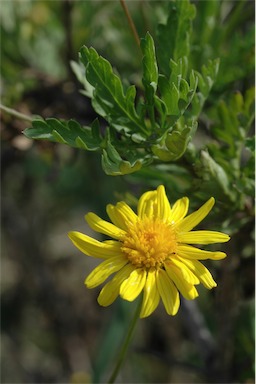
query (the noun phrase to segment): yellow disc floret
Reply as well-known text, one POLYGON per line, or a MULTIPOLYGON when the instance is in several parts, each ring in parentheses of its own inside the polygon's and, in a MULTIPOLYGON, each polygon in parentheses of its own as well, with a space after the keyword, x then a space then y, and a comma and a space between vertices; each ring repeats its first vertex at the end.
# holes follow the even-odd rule
POLYGON ((136 223, 131 226, 122 240, 123 244, 121 249, 131 263, 138 268, 142 267, 151 268, 159 268, 168 257, 176 252, 177 245, 175 232, 173 226, 164 222, 159 219, 147 218, 138 219, 136 223))

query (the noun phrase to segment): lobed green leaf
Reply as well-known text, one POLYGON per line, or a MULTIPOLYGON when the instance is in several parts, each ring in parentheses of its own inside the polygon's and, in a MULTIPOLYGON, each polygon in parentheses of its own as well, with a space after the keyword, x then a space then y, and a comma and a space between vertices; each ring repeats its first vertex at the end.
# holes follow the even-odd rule
POLYGON ((139 170, 142 166, 142 161, 138 159, 134 161, 131 162, 127 160, 123 160, 119 154, 116 149, 111 143, 108 139, 106 146, 106 149, 103 149, 102 158, 102 167, 104 171, 107 175, 110 175, 114 176, 127 174, 132 173, 139 170))
POLYGON ((192 29, 192 21, 196 14, 196 7, 188 0, 179 0, 170 2, 169 16, 166 24, 159 24, 157 32, 157 37, 158 41, 157 48, 157 53, 160 72, 168 77, 170 73, 170 68, 169 64, 171 59, 178 61, 181 57, 188 56, 190 47, 189 46, 190 36, 192 29))
POLYGON ((190 78, 190 84, 183 78, 182 69, 183 63, 187 61, 183 58, 176 63, 173 61, 171 61, 172 67, 174 71, 170 73, 170 78, 168 79, 163 75, 159 75, 159 89, 162 101, 165 105, 166 109, 166 115, 170 116, 169 120, 169 128, 171 128, 185 112, 191 103, 195 95, 197 84, 198 79, 194 72, 195 71, 191 71, 190 78))
POLYGON ((208 97, 212 87, 217 77, 219 68, 219 59, 209 60, 207 65, 202 66, 202 73, 197 72, 199 71, 194 71, 194 76, 198 77, 198 91, 196 92, 192 101, 192 107, 190 112, 190 116, 194 118, 198 117, 202 110, 205 102, 208 97))
POLYGON ((96 112, 103 117, 113 126, 118 130, 122 129, 128 132, 137 132, 138 130, 145 134, 147 133, 147 129, 143 121, 139 117, 135 109, 135 101, 136 93, 135 86, 130 86, 125 94, 121 80, 113 71, 111 64, 107 60, 100 56, 98 54, 94 48, 88 48, 84 46, 80 51, 80 58, 86 69, 86 79, 94 88, 92 99, 93 106, 96 112))
POLYGON ((49 141, 60 143, 68 145, 72 147, 84 149, 91 151, 94 151, 100 149, 102 141, 103 140, 99 133, 99 124, 97 120, 93 122, 92 127, 94 128, 88 127, 82 127, 79 123, 74 120, 70 120, 67 122, 63 122, 57 119, 53 118, 49 118, 45 120, 41 119, 35 120, 32 123, 32 128, 28 128, 23 131, 24 135, 29 138, 34 139, 43 139, 49 141), (98 133, 96 136, 95 131, 98 128, 98 133))
POLYGON ((164 144, 158 143, 160 144, 154 144, 151 149, 155 156, 156 156, 161 160, 165 162, 178 160, 185 152, 194 132, 196 129, 197 123, 193 122, 193 123, 190 127, 186 126, 181 130, 176 129, 171 132, 167 134, 164 144))
POLYGON ((248 132, 251 128, 254 117, 254 108, 251 107, 254 105, 254 88, 251 89, 247 90, 244 97, 239 91, 233 92, 227 101, 221 100, 219 102, 216 109, 214 108, 210 113, 215 121, 212 128, 212 131, 216 138, 220 139, 229 145, 230 150, 235 157, 236 148, 241 146, 241 144, 245 139, 248 132))
POLYGON ((154 41, 150 34, 147 32, 145 39, 141 39, 141 48, 143 55, 142 63, 143 67, 143 74, 142 81, 145 88, 145 96, 148 104, 153 106, 153 99, 156 92, 158 80, 158 70, 156 58, 155 51, 154 41))
POLYGON ((141 48, 143 55, 142 63, 143 65, 143 75, 142 80, 144 85, 147 86, 153 83, 157 84, 158 80, 158 69, 156 60, 155 49, 154 41, 151 35, 150 35, 148 31, 145 37, 146 38, 141 39, 141 48))

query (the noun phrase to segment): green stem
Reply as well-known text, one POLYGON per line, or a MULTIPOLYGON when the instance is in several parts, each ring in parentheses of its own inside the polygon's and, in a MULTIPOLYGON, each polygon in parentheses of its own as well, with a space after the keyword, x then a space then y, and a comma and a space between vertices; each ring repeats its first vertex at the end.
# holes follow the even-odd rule
POLYGON ((0 110, 2 110, 9 114, 18 118, 18 119, 27 121, 31 122, 36 119, 41 118, 38 116, 28 116, 17 111, 11 108, 5 106, 1 104, 0 105, 0 110))
POLYGON ((152 132, 155 132, 155 114, 154 107, 155 106, 151 105, 149 107, 149 116, 151 124, 152 132))
POLYGON ((115 381, 120 370, 121 366, 124 361, 126 353, 132 337, 135 326, 139 317, 140 312, 141 308, 141 300, 139 300, 139 302, 133 318, 130 324, 130 326, 125 340, 123 344, 115 367, 112 373, 108 382, 108 384, 113 384, 115 381))

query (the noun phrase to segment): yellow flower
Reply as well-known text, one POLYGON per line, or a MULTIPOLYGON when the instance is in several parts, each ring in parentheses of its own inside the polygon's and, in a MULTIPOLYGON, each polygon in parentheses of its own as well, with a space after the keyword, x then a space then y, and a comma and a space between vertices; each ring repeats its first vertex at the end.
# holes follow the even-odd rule
POLYGON ((85 218, 92 229, 108 236, 113 239, 100 242, 80 232, 70 232, 69 237, 77 248, 87 255, 105 260, 91 272, 85 281, 86 287, 91 288, 99 286, 115 273, 114 277, 105 284, 98 297, 98 303, 103 306, 111 305, 119 295, 125 300, 134 301, 143 290, 143 299, 140 317, 147 317, 155 310, 161 299, 168 314, 175 315, 179 308, 180 303, 179 292, 187 299, 195 299, 198 295, 195 285, 201 283, 209 290, 217 285, 208 269, 199 260, 211 259, 218 260, 225 258, 226 254, 222 252, 214 252, 198 249, 190 244, 209 244, 229 241, 229 236, 220 232, 203 230, 193 231, 191 230, 205 218, 215 204, 213 196, 199 209, 186 217, 189 201, 187 197, 181 198, 171 207, 165 192, 165 187, 161 185, 154 191, 148 191, 141 196, 138 203, 137 214, 124 202, 120 202, 115 205, 108 204, 107 211, 112 223, 105 221, 93 213, 88 213, 85 218))

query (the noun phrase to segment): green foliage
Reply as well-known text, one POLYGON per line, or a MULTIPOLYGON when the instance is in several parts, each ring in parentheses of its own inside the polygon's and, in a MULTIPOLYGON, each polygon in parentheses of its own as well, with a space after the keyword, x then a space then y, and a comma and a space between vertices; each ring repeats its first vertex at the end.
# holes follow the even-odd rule
POLYGON ((224 91, 228 87, 237 86, 239 81, 252 78, 254 72, 255 58, 255 27, 253 19, 254 11, 254 2, 241 0, 228 2, 224 1, 220 2, 213 0, 199 1, 196 6, 197 14, 193 24, 194 32, 192 36, 191 62, 195 69, 201 68, 208 59, 212 60, 217 57, 221 57, 218 80, 215 85, 215 90, 224 91))
POLYGON ((194 171, 197 176, 201 192, 205 189, 205 193, 214 187, 217 194, 223 193, 229 201, 235 201, 240 207, 244 205, 241 192, 252 192, 252 161, 251 148, 246 149, 248 159, 241 170, 241 161, 242 151, 246 146, 249 129, 252 123, 252 102, 254 95, 252 91, 248 91, 244 97, 237 91, 228 102, 219 98, 217 101, 209 99, 214 84, 223 84, 223 79, 218 76, 220 60, 203 50, 204 63, 197 53, 197 44, 208 46, 216 39, 215 46, 221 49, 221 42, 225 40, 237 24, 238 11, 244 7, 240 4, 234 6, 232 16, 228 17, 227 28, 222 28, 216 23, 221 16, 220 8, 212 0, 196 6, 192 4, 188 0, 184 1, 170 1, 166 20, 158 25, 155 42, 149 31, 141 40, 142 66, 141 80, 136 85, 129 85, 128 81, 121 78, 108 60, 99 55, 95 48, 82 47, 79 54, 80 63, 72 62, 72 67, 84 89, 82 93, 89 97, 96 113, 106 121, 107 127, 100 132, 99 124, 96 120, 91 125, 84 127, 74 120, 63 122, 56 119, 38 120, 33 122, 33 128, 23 131, 27 137, 52 141, 91 151, 101 152, 102 168, 107 175, 122 175, 136 172, 153 163, 180 161, 181 157, 185 155, 185 161, 194 162, 194 171), (193 138, 202 117, 211 127, 211 133, 217 141, 211 142, 197 154, 193 142, 193 138), (196 39, 193 34, 192 23, 195 18, 195 30, 202 28, 202 33, 196 39), (196 63, 197 69, 192 69, 192 62, 196 63), (202 24, 203 15, 208 22, 202 24), (198 71, 198 63, 203 65, 198 71))
POLYGON ((200 186, 200 193, 206 195, 214 188, 215 192, 215 196, 219 196, 230 207, 230 203, 232 203, 232 210, 235 211, 243 209, 247 203, 248 196, 254 197, 254 160, 255 156, 254 147, 254 137, 248 137, 254 117, 254 89, 249 89, 244 96, 238 91, 231 93, 227 101, 219 100, 216 106, 212 107, 209 111, 209 115, 211 118, 211 126, 210 131, 216 140, 211 142, 207 145, 207 149, 201 151, 200 154, 195 156, 195 168, 200 186))
POLYGON ((146 134, 146 128, 136 112, 134 105, 136 91, 134 86, 130 86, 125 93, 120 79, 113 71, 111 64, 105 59, 98 55, 94 48, 83 47, 80 52, 80 58, 86 69, 86 79, 94 88, 92 96, 92 104, 96 112, 107 120, 117 131, 122 130, 129 132, 138 130, 146 134))
POLYGON ((208 97, 210 93, 212 87, 217 78, 219 67, 219 59, 212 60, 214 61, 209 60, 207 65, 203 65, 202 68, 202 73, 196 72, 196 76, 198 77, 198 86, 199 90, 195 95, 195 96, 192 101, 192 110, 191 114, 196 118, 199 116, 203 108, 204 104, 208 97))
POLYGON ((163 145, 159 144, 152 146, 152 150, 155 155, 160 159, 165 162, 178 160, 184 153, 186 149, 191 138, 192 133, 196 128, 196 123, 190 127, 186 127, 180 131, 178 129, 174 129, 171 133, 168 133, 166 137, 163 145))
POLYGON ((74 120, 71 120, 67 122, 61 122, 60 120, 53 118, 49 118, 45 120, 38 119, 32 122, 33 128, 25 129, 24 133, 28 138, 35 139, 41 139, 64 144, 74 147, 91 151, 94 151, 100 149, 102 141, 102 138, 100 134, 99 125, 98 121, 96 120, 92 123, 91 127, 82 127, 79 123, 74 120))
POLYGON ((125 155, 126 160, 123 160, 119 153, 116 149, 111 143, 111 139, 108 133, 107 137, 105 149, 103 149, 102 160, 102 167, 106 174, 111 175, 119 175, 132 173, 138 170, 142 167, 143 163, 149 162, 152 160, 148 157, 141 157, 138 152, 129 150, 125 155))
MULTIPOLYGON (((159 67, 163 69, 163 73, 159 73, 154 41, 151 35, 147 33, 145 38, 141 40, 142 62, 142 83, 144 87, 144 97, 136 98, 136 89, 134 85, 126 87, 109 62, 98 54, 94 48, 83 47, 80 51, 80 59, 85 69, 85 80, 81 75, 81 67, 73 62, 72 65, 80 81, 84 85, 86 95, 90 97, 95 111, 106 120, 111 131, 111 135, 107 134, 102 138, 95 138, 89 127, 82 128, 77 122, 62 123, 55 120, 47 120, 46 125, 41 122, 35 122, 31 131, 25 130, 24 134, 31 138, 52 140, 83 149, 102 151, 102 167, 107 174, 117 175, 131 173, 154 161, 175 161, 183 155, 190 140, 195 131, 196 124, 195 119, 198 115, 208 94, 215 77, 216 68, 212 71, 212 66, 204 67, 202 75, 193 71, 189 72, 189 80, 187 79, 188 67, 187 48, 189 44, 189 31, 187 27, 195 13, 194 7, 187 2, 177 2, 177 10, 170 9, 170 17, 166 25, 167 30, 174 14, 179 32, 173 36, 173 43, 177 48, 174 55, 175 60, 169 56, 168 61, 169 71, 164 70, 164 58, 159 54, 159 67), (185 113, 195 97, 195 101, 192 105, 192 113, 187 112, 187 117, 179 121, 179 131, 175 127, 178 121, 185 113), (178 41, 186 36, 184 48, 178 48, 178 41), (199 78, 200 86, 198 94, 196 90, 199 78), (47 126, 44 134, 41 129, 47 126), (183 57, 179 57, 182 53, 183 57)), ((158 38, 164 37, 166 30, 161 26, 158 33, 158 38)))
POLYGON ((154 102, 154 96, 156 92, 158 81, 158 69, 156 59, 155 48, 153 39, 148 32, 145 39, 141 39, 141 49, 143 54, 143 58, 142 62, 143 66, 143 76, 142 80, 145 90, 145 97, 147 102, 149 106, 153 106, 154 102))
POLYGON ((168 77, 170 72, 170 59, 177 61, 183 57, 188 57, 190 49, 190 37, 192 29, 192 21, 196 14, 196 10, 195 5, 192 5, 189 0, 183 0, 185 1, 170 2, 168 19, 166 24, 159 24, 157 32, 158 42, 158 48, 159 66, 161 73, 168 77))

